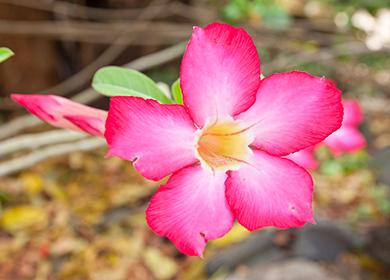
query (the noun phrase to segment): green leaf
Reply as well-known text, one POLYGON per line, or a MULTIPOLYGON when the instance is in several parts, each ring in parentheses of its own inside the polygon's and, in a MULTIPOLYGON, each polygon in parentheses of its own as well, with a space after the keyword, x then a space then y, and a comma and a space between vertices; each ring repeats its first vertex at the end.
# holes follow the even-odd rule
POLYGON ((183 104, 183 99, 182 92, 180 86, 180 81, 178 78, 171 86, 171 90, 174 101, 178 104, 183 104))
POLYGON ((328 161, 323 163, 320 170, 321 170, 321 173, 325 175, 332 176, 342 175, 344 171, 343 167, 340 162, 339 162, 335 160, 330 160, 328 161))
POLYGON ((265 27, 278 29, 282 29, 286 28, 290 25, 291 21, 291 19, 288 13, 276 4, 269 4, 267 5, 258 5, 255 7, 255 11, 262 17, 263 21, 265 27))
POLYGON ((1 47, 0 50, 0 63, 6 60, 10 57, 14 55, 14 53, 9 48, 1 47))
POLYGON ((174 103, 158 87, 154 81, 145 75, 137 71, 121 67, 111 66, 107 66, 98 70, 93 77, 92 86, 96 91, 104 95, 111 96, 135 96, 145 98, 152 98, 164 104, 174 103))

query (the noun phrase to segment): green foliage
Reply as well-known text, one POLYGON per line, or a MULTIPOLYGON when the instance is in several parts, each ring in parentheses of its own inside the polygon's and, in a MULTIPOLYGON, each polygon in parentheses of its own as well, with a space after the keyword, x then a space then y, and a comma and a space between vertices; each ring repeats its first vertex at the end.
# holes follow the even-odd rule
POLYGON ((156 100, 163 104, 169 104, 173 101, 167 97, 158 87, 154 81, 145 75, 137 71, 121 67, 111 66, 107 67, 104 67, 97 71, 93 77, 92 86, 95 90, 104 95, 111 96, 135 96, 145 98, 151 98, 156 100))
MULTIPOLYGON (((389 55, 385 53, 370 53, 368 54, 364 54, 359 57, 358 60, 362 63, 374 70, 386 70, 390 62, 389 55)), ((355 57, 352 59, 356 59, 355 57)))
POLYGON ((363 9, 367 9, 372 12, 374 12, 379 9, 384 7, 388 7, 389 5, 389 1, 387 0, 345 0, 341 1, 337 0, 327 0, 328 3, 333 7, 339 10, 352 10, 363 9))
POLYGON ((330 154, 327 148, 323 147, 319 148, 316 152, 317 157, 323 162, 321 166, 320 170, 322 174, 331 176, 336 175, 345 175, 350 173, 361 168, 366 167, 368 158, 367 159, 367 154, 363 151, 359 151, 352 153, 341 155, 343 156, 334 157, 330 154))
POLYGON ((224 17, 229 20, 234 21, 238 21, 242 20, 246 17, 248 16, 250 9, 250 1, 246 0, 231 0, 233 1, 228 1, 228 2, 223 11, 224 17))
POLYGON ((375 199, 380 212, 385 215, 386 215, 390 214, 390 204, 389 187, 384 185, 377 185, 379 186, 375 186, 372 190, 372 194, 375 199))
POLYGON ((303 63, 294 67, 294 69, 311 73, 312 75, 319 76, 328 76, 328 74, 330 71, 329 67, 326 65, 321 63, 315 62, 310 62, 306 63, 303 63))
POLYGON ((15 54, 8 48, 2 47, 0 49, 0 63, 6 60, 15 54))
POLYGON ((171 92, 174 99, 175 103, 179 104, 183 104, 183 98, 181 89, 180 85, 180 81, 178 78, 171 86, 171 92))
POLYGON ((353 221, 360 220, 371 220, 376 217, 385 217, 390 214, 390 195, 388 186, 382 185, 374 185, 372 186, 366 186, 361 195, 361 200, 354 210, 348 218, 353 221))
POLYGON ((248 21, 253 23, 260 22, 265 26, 269 28, 273 28, 280 29, 288 27, 290 23, 290 17, 286 11, 276 2, 272 0, 231 0, 226 5, 223 10, 223 15, 226 20, 231 23, 234 23, 242 21, 248 21))
POLYGON ((165 83, 169 85, 173 83, 177 78, 179 74, 179 64, 174 64, 170 65, 167 65, 161 68, 150 69, 144 73, 153 80, 165 83))
POLYGON ((329 176, 342 175, 344 170, 343 171, 343 167, 340 162, 339 162, 335 160, 330 160, 328 161, 327 161, 322 164, 320 169, 321 173, 329 176))

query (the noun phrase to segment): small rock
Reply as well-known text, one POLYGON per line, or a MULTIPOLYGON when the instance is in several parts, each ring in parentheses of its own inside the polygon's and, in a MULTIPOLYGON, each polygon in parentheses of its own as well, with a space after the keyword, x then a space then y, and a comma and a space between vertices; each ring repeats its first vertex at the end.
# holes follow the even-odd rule
POLYGON ((320 265, 314 262, 300 259, 292 259, 283 261, 276 262, 260 266, 255 269, 244 275, 237 273, 227 277, 227 280, 339 280, 340 278, 332 274, 320 265))
POLYGON ((259 254, 268 254, 268 252, 274 248, 272 241, 272 236, 270 232, 262 231, 254 234, 245 240, 241 242, 227 248, 209 260, 206 266, 207 273, 211 275, 216 272, 219 268, 223 267, 229 269, 231 269, 250 260, 254 258, 259 254))
POLYGON ((390 226, 381 226, 383 227, 374 228, 374 229, 370 231, 368 239, 369 239, 367 245, 367 250, 370 255, 376 259, 384 263, 385 264, 390 266, 390 226))
POLYGON ((374 172, 377 176, 379 181, 384 184, 390 186, 390 147, 387 147, 383 149, 378 151, 374 154, 373 158, 371 161, 370 165, 374 172))
POLYGON ((344 252, 355 246, 354 241, 355 237, 350 233, 338 226, 327 223, 322 224, 312 225, 307 225, 298 231, 297 239, 293 245, 294 255, 311 260, 323 260, 328 261, 335 260, 339 254, 344 252))

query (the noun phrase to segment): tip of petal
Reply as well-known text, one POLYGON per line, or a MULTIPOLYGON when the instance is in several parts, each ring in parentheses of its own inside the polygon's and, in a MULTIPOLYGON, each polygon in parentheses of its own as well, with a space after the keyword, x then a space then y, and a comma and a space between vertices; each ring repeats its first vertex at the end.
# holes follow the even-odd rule
POLYGON ((56 106, 58 105, 58 101, 54 97, 50 95, 28 94, 11 94, 11 99, 15 102, 26 108, 30 113, 47 122, 52 124, 58 120, 58 118, 55 105, 56 106))
POLYGON ((314 218, 313 216, 312 218, 308 220, 308 222, 314 225, 318 224, 317 223, 314 218))
MULTIPOLYGON (((202 246, 195 248, 185 248, 183 251, 183 248, 178 248, 181 252, 187 255, 191 256, 195 256, 200 257, 203 261, 204 259, 204 250, 206 246, 207 242, 206 240, 203 245, 202 243, 202 246)), ((173 240, 172 241, 173 243, 173 240)))
POLYGON ((21 95, 22 94, 12 93, 10 97, 11 97, 12 100, 16 101, 20 99, 21 95))
POLYGON ((23 106, 24 102, 22 101, 29 95, 19 94, 14 93, 12 94, 11 94, 10 98, 15 102, 23 106))
POLYGON ((105 159, 112 157, 117 156, 109 149, 105 155, 104 158, 107 158, 105 159))

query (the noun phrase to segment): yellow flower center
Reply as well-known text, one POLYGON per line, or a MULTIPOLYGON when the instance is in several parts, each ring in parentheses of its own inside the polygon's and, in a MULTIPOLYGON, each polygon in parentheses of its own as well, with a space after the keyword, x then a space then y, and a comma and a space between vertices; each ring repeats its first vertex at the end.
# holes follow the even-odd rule
POLYGON ((199 158, 202 164, 212 168, 210 169, 227 170, 236 169, 240 163, 246 160, 251 153, 251 149, 247 146, 251 143, 252 138, 249 132, 236 122, 225 122, 223 123, 217 123, 203 128, 198 139, 197 146, 197 150, 199 158))

